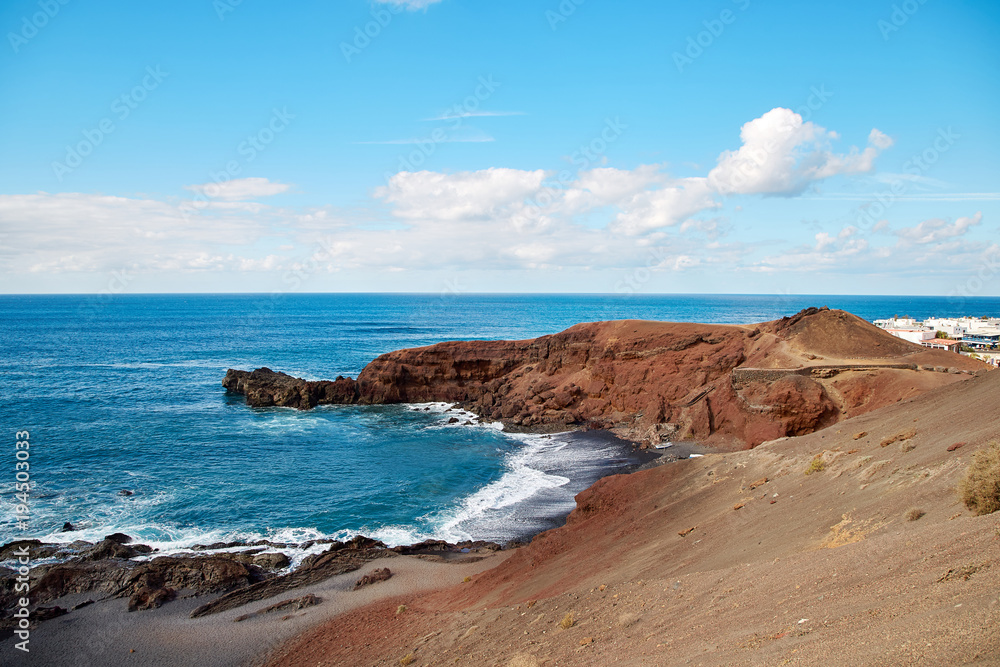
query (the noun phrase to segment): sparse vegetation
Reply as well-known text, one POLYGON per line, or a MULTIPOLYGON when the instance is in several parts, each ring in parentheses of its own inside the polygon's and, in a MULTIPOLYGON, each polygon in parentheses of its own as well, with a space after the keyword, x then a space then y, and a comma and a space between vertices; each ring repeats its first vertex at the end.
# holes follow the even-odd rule
POLYGON ((559 623, 559 626, 563 629, 567 630, 575 625, 575 620, 574 616, 572 612, 567 612, 563 618, 559 623))
POLYGON ((810 475, 814 473, 823 471, 826 467, 826 463, 821 456, 816 456, 811 462, 805 471, 805 475, 810 475))
POLYGON ((916 508, 912 508, 906 512, 906 517, 908 521, 915 521, 919 519, 925 515, 925 513, 922 509, 916 508))
POLYGON ((466 583, 471 582, 472 579, 471 576, 467 576, 463 579, 463 583, 466 583))
POLYGON ((408 610, 407 609, 406 605, 399 605, 396 611, 396 615, 398 615, 403 613, 408 610))
POLYGON ((983 515, 992 513, 1000 510, 1000 443, 994 441, 987 447, 976 452, 966 473, 958 488, 960 496, 965 505, 976 515, 983 515))
POLYGON ((412 664, 416 659, 412 652, 405 656, 399 660, 399 664, 405 666, 412 664))

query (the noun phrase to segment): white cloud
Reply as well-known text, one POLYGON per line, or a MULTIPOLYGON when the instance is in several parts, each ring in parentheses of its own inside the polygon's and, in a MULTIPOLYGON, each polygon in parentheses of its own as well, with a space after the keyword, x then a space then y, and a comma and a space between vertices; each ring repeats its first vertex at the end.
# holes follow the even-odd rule
POLYGON ((252 177, 235 179, 222 183, 213 182, 203 184, 184 186, 187 190, 195 192, 210 199, 216 199, 224 201, 245 201, 284 193, 290 189, 291 185, 272 182, 268 178, 252 177))
POLYGON ((479 220, 491 218, 509 218, 516 212, 524 208, 526 200, 539 192, 546 174, 543 170, 527 171, 504 168, 491 168, 486 170, 448 174, 433 172, 400 172, 393 176, 387 185, 376 189, 375 196, 395 205, 394 214, 408 220, 479 220))
POLYGON ((675 225, 704 210, 716 208, 720 206, 713 198, 713 194, 705 178, 689 178, 680 180, 658 189, 642 191, 621 204, 622 211, 616 216, 613 226, 615 230, 632 235, 675 225))
POLYGON ((914 244, 920 245, 939 242, 964 235, 972 227, 981 223, 982 213, 978 212, 970 217, 961 217, 950 223, 939 218, 934 218, 923 221, 914 227, 899 229, 894 232, 900 239, 901 243, 914 244))
POLYGON ((564 202, 570 211, 579 211, 617 204, 635 196, 640 192, 651 186, 664 183, 667 179, 660 171, 658 165, 642 165, 632 170, 626 170, 611 168, 598 168, 579 173, 575 181, 571 183, 564 193, 564 202))
POLYGON ((738 150, 722 152, 716 166, 707 176, 712 188, 722 194, 765 194, 790 196, 800 194, 813 183, 840 174, 848 174, 871 171, 878 153, 892 145, 892 139, 874 128, 869 136, 869 145, 863 151, 853 147, 847 154, 833 153, 829 145, 839 138, 837 134, 810 122, 803 122, 802 117, 789 109, 778 107, 743 125, 741 132, 742 145, 738 150))
POLYGON ((221 186, 202 184, 187 187, 202 197, 182 202, 73 193, 0 196, 0 272, 43 272, 108 271, 128 267, 149 271, 273 272, 279 280, 284 271, 333 272, 353 270, 375 272, 428 269, 475 270, 571 269, 581 271, 617 269, 668 273, 724 267, 728 270, 858 272, 916 271, 979 256, 985 245, 960 238, 981 222, 981 213, 951 222, 934 219, 885 235, 864 239, 854 227, 818 233, 804 245, 800 239, 774 242, 788 252, 762 251, 763 245, 724 240, 732 225, 723 214, 705 214, 720 209, 723 193, 793 194, 830 175, 870 170, 876 155, 892 141, 874 129, 867 148, 837 155, 828 148, 837 135, 778 108, 743 126, 743 147, 722 154, 709 174, 676 179, 660 165, 641 165, 633 169, 599 167, 576 173, 500 168, 450 173, 426 171, 397 173, 372 194, 384 206, 354 209, 348 217, 333 207, 282 209, 254 200, 288 191, 292 186, 260 178, 237 179, 221 186), (737 190, 725 185, 735 169, 747 177, 737 190))
POLYGON ((7 234, 7 243, 15 252, 0 259, 4 269, 36 272, 103 271, 141 264, 151 268, 203 268, 213 256, 223 258, 233 249, 252 245, 268 233, 268 216, 258 205, 206 202, 202 215, 191 215, 178 205, 155 200, 74 193, 52 194, 42 192, 32 195, 0 195, 0 230, 7 234))
POLYGON ((373 0, 378 4, 388 4, 396 7, 400 7, 409 10, 414 11, 427 8, 442 1, 443 0, 373 0))

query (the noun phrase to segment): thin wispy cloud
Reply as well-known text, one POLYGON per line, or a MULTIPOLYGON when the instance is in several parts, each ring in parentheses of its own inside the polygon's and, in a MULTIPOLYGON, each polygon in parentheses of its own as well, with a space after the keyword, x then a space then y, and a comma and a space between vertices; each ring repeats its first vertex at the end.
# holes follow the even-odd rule
POLYGON ((450 120, 461 118, 507 117, 512 116, 524 116, 528 113, 519 111, 486 111, 482 110, 470 111, 454 111, 452 110, 433 117, 422 119, 425 122, 432 122, 450 120))
POLYGON ((441 139, 435 139, 431 137, 390 140, 372 141, 363 141, 353 142, 354 144, 365 145, 408 145, 433 143, 487 143, 496 141, 492 136, 481 136, 479 137, 449 137, 441 139))
MULTIPOLYGON (((927 193, 905 194, 892 195, 895 200, 918 201, 933 201, 950 202, 973 201, 1000 201, 1000 192, 988 192, 986 193, 939 193, 933 194, 927 193)), ((849 193, 824 193, 823 195, 811 196, 804 196, 803 199, 822 201, 851 201, 870 202, 878 193, 869 194, 849 193)))

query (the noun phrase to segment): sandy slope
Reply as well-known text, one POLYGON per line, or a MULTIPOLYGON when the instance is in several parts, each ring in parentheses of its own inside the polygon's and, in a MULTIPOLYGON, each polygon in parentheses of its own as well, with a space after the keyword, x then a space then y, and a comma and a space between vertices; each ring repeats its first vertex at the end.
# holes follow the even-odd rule
POLYGON ((544 534, 497 566, 466 583, 428 595, 406 597, 410 611, 399 617, 392 605, 355 611, 295 640, 273 655, 271 665, 393 665, 412 652, 413 664, 554 665, 794 664, 909 665, 1000 664, 1000 516, 972 517, 953 491, 975 450, 1000 436, 1000 373, 994 372, 853 418, 811 435, 768 443, 750 451, 721 454, 603 480, 578 496, 578 507, 565 527, 544 534), (826 463, 824 471, 803 474, 817 455, 826 463), (557 624, 571 610, 577 623, 566 631, 557 624), (913 436, 882 447, 883 440, 912 430, 913 436), (913 508, 927 513, 913 522, 905 516, 913 508), (967 443, 951 453, 949 445, 967 443))

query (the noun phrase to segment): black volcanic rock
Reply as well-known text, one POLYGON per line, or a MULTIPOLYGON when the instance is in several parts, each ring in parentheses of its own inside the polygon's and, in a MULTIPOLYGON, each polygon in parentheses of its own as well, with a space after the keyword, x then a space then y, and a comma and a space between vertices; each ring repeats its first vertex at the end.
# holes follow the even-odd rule
POLYGON ((279 406, 308 409, 320 404, 346 404, 357 403, 359 396, 357 383, 349 378, 339 377, 333 381, 309 381, 265 368, 261 368, 251 372, 229 369, 222 383, 228 391, 245 395, 248 406, 257 407, 279 406))

